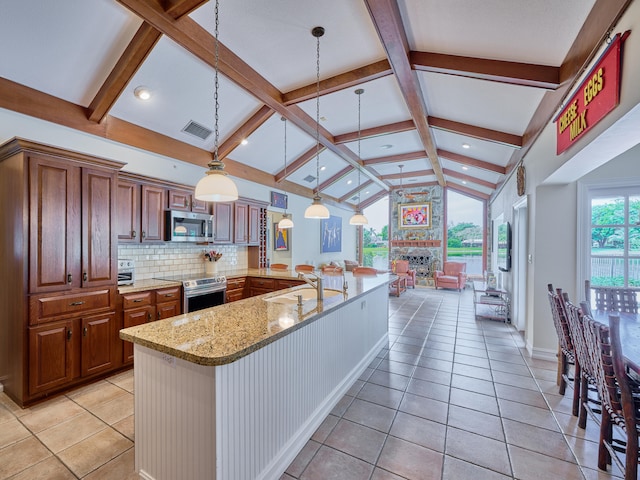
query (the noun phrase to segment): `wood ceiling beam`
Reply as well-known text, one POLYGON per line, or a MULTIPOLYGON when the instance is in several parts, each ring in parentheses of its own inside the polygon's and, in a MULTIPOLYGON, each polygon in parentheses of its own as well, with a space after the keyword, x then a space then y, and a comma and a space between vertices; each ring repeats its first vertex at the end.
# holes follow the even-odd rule
POLYGON ((470 157, 452 152, 447 151, 438 149, 438 155, 443 158, 446 158, 457 163, 483 169, 501 174, 506 174, 507 172, 506 168, 502 166, 470 157))
POLYGON ((465 186, 454 183, 450 183, 447 187, 448 190, 459 191, 457 192, 463 193, 469 196, 474 197, 480 200, 488 200, 490 197, 490 195, 473 189, 465 186))
MULTIPOLYGON (((218 69, 226 77, 258 100, 286 118, 303 131, 316 139, 317 122, 296 105, 285 106, 283 96, 280 91, 223 44, 219 41, 219 56, 218 69)), ((165 13, 158 5, 145 0, 116 0, 121 4, 153 26, 186 50, 214 69, 215 64, 215 38, 187 15, 175 20, 165 13)), ((351 151, 342 145, 335 145, 329 132, 320 126, 318 142, 348 163, 355 167, 360 164, 360 159, 351 151)), ((388 186, 374 176, 369 177, 386 190, 388 186)))
POLYGON ((496 184, 468 175, 462 173, 457 171, 444 168, 443 173, 448 176, 461 180, 469 182, 492 189, 494 189, 498 186, 496 184))
POLYGON ((409 49, 407 37, 404 28, 397 0, 365 0, 368 11, 384 48, 404 99, 415 125, 438 181, 443 186, 447 185, 442 173, 442 169, 437 156, 435 143, 432 137, 427 120, 426 105, 415 73, 409 61, 409 49))
POLYGON ((389 195, 389 191, 383 190, 369 198, 363 201, 362 201, 360 205, 361 209, 364 209, 370 206, 375 203, 382 198, 389 195))
POLYGON ((274 114, 273 110, 265 105, 264 105, 248 119, 219 146, 218 153, 218 158, 223 159, 232 152, 235 148, 239 146, 243 139, 248 137, 263 124, 274 114))
POLYGON ((162 35, 159 31, 144 21, 100 88, 87 109, 87 118, 91 121, 99 123, 103 121, 128 84, 162 35))
POLYGON ((350 173, 355 169, 353 166, 349 165, 326 180, 319 185, 319 190, 321 191, 338 182, 350 173))
MULTIPOLYGON (((401 179, 409 177, 426 176, 434 175, 434 171, 431 169, 427 170, 423 170, 410 172, 405 172, 396 174, 392 174, 382 175, 380 178, 384 180, 390 180, 401 179)), ((405 187, 408 185, 404 185, 405 187)))
POLYGON ((373 184, 372 180, 368 180, 360 185, 353 189, 349 192, 338 199, 340 202, 344 202, 349 199, 355 195, 359 192, 367 188, 373 184))
POLYGON ((551 66, 504 61, 427 52, 412 51, 409 55, 410 64, 415 70, 468 77, 476 79, 495 81, 503 83, 554 90, 560 85, 560 68, 551 66))
MULTIPOLYGON (((390 134, 399 133, 407 131, 415 130, 415 125, 412 120, 403 121, 394 123, 370 128, 361 130, 361 139, 371 138, 373 137, 390 134)), ((334 144, 342 144, 358 140, 358 132, 356 131, 334 136, 334 144)), ((427 156, 423 151, 423 156, 427 156)))
POLYGON ((367 167, 372 165, 390 163, 395 163, 426 158, 427 154, 421 150, 419 151, 411 152, 400 154, 388 156, 369 159, 363 161, 363 166, 367 167))
MULTIPOLYGON (((92 101, 87 109, 87 119, 99 123, 104 119, 160 38, 162 33, 149 24, 143 21, 143 22, 92 101)), ((192 11, 209 0, 155 0, 172 18, 176 19, 192 11)))
POLYGON ((552 120, 554 115, 564 99, 579 79, 581 74, 595 57, 600 47, 632 1, 633 0, 596 0, 591 10, 568 52, 560 68, 560 77, 561 85, 554 91, 547 91, 537 108, 528 125, 523 136, 523 145, 521 149, 514 151, 506 167, 508 173, 512 171, 515 167, 525 156, 542 131, 552 120))
MULTIPOLYGON (((314 146, 305 152, 301 155, 294 161, 287 165, 286 174, 285 176, 284 168, 280 171, 274 176, 276 182, 281 182, 288 176, 302 167, 314 158, 318 152, 317 146, 314 146)), ((325 149, 321 146, 319 154, 325 149)))
POLYGON ((428 121, 429 125, 433 128, 454 133, 511 147, 518 148, 522 147, 523 140, 522 136, 515 135, 500 131, 480 127, 441 118, 429 116, 428 121))
MULTIPOLYGON (((320 96, 356 86, 389 75, 393 73, 389 64, 388 60, 385 59, 335 76, 321 81, 320 84, 320 96)), ((314 98, 317 94, 317 84, 313 83, 299 88, 283 94, 283 100, 285 105, 290 105, 298 103, 314 98)))

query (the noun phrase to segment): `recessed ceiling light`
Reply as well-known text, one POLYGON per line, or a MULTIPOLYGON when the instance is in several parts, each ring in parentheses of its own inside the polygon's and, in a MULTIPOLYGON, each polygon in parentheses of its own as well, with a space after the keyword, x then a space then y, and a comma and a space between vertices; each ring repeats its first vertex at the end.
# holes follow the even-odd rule
POLYGON ((320 119, 322 122, 326 122, 327 118, 325 116, 321 116, 320 119))
POLYGON ((381 149, 390 149, 394 146, 390 144, 385 144, 380 146, 381 149))
POLYGON ((465 185, 468 183, 464 180, 463 179, 462 184, 466 184, 465 185))
POLYGON ((326 170, 326 166, 321 166, 320 169, 322 171, 326 170))
POLYGON ((462 146, 462 148, 467 149, 471 148, 469 147, 471 146, 467 143, 463 143, 462 146))
POLYGON ((368 191, 363 192, 366 194, 364 195, 371 193, 368 191))
POLYGON ((410 178, 412 179, 408 179, 407 182, 416 182, 419 180, 416 178, 410 178))
POLYGON ((468 167, 466 166, 462 166, 462 170, 468 170, 468 167))
POLYGON ((139 86, 134 89, 134 94, 138 99, 143 100, 149 100, 151 97, 151 92, 148 87, 143 86, 139 86))
POLYGON ((347 183, 347 185, 349 185, 353 183, 352 180, 348 180, 347 183))
POLYGON ((247 139, 242 139, 240 143, 242 146, 243 144, 243 146, 248 144, 249 143, 247 139))

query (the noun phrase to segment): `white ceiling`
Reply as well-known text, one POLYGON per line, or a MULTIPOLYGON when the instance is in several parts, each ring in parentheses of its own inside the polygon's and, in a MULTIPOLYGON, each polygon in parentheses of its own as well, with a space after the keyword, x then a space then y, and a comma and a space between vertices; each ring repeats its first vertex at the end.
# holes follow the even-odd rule
MULTIPOLYGON (((317 183, 303 180, 316 174, 315 156, 298 170, 290 167, 295 160, 315 146, 315 120, 316 40, 309 31, 318 24, 327 30, 320 40, 320 80, 352 72, 354 80, 349 84, 340 76, 340 86, 320 98, 320 126, 331 147, 320 154, 320 184, 348 167, 364 161, 361 183, 373 178, 375 183, 360 194, 363 202, 400 184, 399 178, 378 178, 399 173, 398 165, 403 164, 403 184, 439 182, 485 199, 502 180, 518 154, 518 147, 434 125, 431 117, 523 138, 548 89, 487 80, 473 73, 446 74, 413 69, 418 108, 432 125, 427 130, 435 150, 457 154, 429 159, 425 136, 417 128, 394 130, 386 126, 402 122, 415 122, 415 111, 401 77, 390 73, 372 79, 359 75, 356 70, 390 59, 394 68, 402 68, 392 50, 396 46, 380 37, 379 30, 390 28, 369 12, 381 8, 379 0, 220 0, 219 41, 239 58, 240 71, 253 71, 241 80, 219 75, 219 145, 247 136, 247 146, 232 144, 226 155, 227 166, 250 166, 274 177, 284 169, 284 124, 280 116, 287 115, 287 181, 292 188, 313 189, 317 183), (358 97, 353 90, 361 87, 361 129, 383 128, 387 133, 361 139, 341 143, 336 136, 358 133, 358 97), (248 135, 241 135, 250 119, 265 106, 265 95, 273 95, 278 111, 259 120, 248 135), (306 86, 313 87, 311 98, 287 106, 278 96, 306 86), (414 152, 424 153, 407 161, 396 156, 414 152), (367 164, 367 160, 389 157, 387 163, 367 164), (415 173, 434 170, 434 162, 446 172, 415 173)), ((0 77, 81 107, 89 107, 144 21, 129 8, 156 6, 153 14, 144 19, 156 28, 155 17, 168 17, 154 1, 143 0, 3 0, 0 21, 0 77)), ((601 0, 398 0, 399 26, 411 52, 423 52, 561 67, 593 6, 603 9, 601 0)), ((214 134, 203 140, 181 131, 190 120, 214 129, 214 71, 208 63, 196 57, 167 31, 125 82, 104 114, 147 129, 150 144, 163 144, 155 134, 173 139, 176 152, 185 144, 207 153, 214 149, 214 134), (142 84, 152 90, 152 99, 143 103, 132 94, 142 84)), ((186 41, 213 49, 214 4, 211 0, 170 25, 189 36, 186 41)), ((359 179, 356 169, 322 190, 322 194, 337 200, 354 191, 359 179)), ((1 101, 2 95, 10 95, 15 87, 5 82, 0 89, 0 106, 22 112, 22 106, 1 101)), ((204 166, 201 158, 193 160, 187 153, 173 157, 204 166)), ((48 102, 39 97, 33 102, 48 102)))

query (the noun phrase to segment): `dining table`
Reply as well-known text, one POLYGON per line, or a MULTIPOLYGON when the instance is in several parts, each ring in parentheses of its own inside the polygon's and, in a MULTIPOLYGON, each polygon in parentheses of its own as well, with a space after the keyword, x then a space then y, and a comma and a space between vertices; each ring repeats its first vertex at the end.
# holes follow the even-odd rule
POLYGON ((592 310, 591 315, 593 319, 608 326, 609 324, 609 315, 617 315, 620 319, 619 326, 621 346, 626 363, 629 368, 640 375, 640 313, 616 312, 601 310, 592 310))

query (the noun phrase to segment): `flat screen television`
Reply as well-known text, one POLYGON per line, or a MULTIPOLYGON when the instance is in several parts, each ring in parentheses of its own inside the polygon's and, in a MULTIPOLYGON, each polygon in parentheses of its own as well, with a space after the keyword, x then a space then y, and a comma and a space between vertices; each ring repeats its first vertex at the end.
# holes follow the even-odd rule
POLYGON ((511 228, 509 222, 504 222, 498 226, 498 239, 497 260, 498 270, 505 272, 509 272, 511 268, 511 253, 512 241, 511 228))

